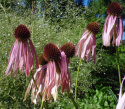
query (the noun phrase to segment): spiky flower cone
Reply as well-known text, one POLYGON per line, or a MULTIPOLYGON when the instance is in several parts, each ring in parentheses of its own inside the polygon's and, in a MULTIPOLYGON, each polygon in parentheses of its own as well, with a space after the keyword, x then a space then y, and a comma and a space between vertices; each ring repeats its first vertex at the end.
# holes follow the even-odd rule
POLYGON ((75 54, 75 45, 74 44, 69 42, 70 43, 67 43, 63 44, 60 48, 60 50, 65 52, 65 54, 68 59, 73 57, 75 54))
POLYGON ((28 38, 30 38, 30 32, 29 28, 22 24, 18 26, 15 30, 14 34, 15 38, 21 41, 27 41, 28 38))
POLYGON ((87 30, 88 30, 94 34, 95 35, 99 32, 99 28, 100 28, 99 24, 97 22, 93 22, 87 25, 87 30))
POLYGON ((60 60, 61 55, 60 51, 56 45, 51 43, 48 43, 45 47, 43 51, 43 55, 46 61, 59 60, 60 60))
POLYGON ((122 9, 121 5, 117 2, 112 2, 109 6, 107 10, 107 12, 108 14, 116 16, 116 15, 119 16, 122 14, 122 9))

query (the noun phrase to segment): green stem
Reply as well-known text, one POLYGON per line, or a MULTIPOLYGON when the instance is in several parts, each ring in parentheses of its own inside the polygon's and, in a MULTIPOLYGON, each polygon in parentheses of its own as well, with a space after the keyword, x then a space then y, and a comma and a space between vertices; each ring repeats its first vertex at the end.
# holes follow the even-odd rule
POLYGON ((42 101, 40 109, 43 109, 43 105, 44 101, 42 101))
MULTIPOLYGON (((116 46, 116 51, 117 59, 118 69, 119 81, 121 87, 121 77, 120 68, 119 59, 119 55, 118 46, 116 46)), ((114 36, 116 40, 117 35, 116 28, 116 24, 115 22, 114 29, 114 36)))
POLYGON ((118 46, 116 46, 116 51, 117 59, 118 69, 119 79, 120 87, 121 85, 121 77, 120 68, 119 59, 119 55, 118 46))
POLYGON ((77 92, 77 88, 78 78, 80 67, 82 59, 81 58, 79 64, 78 68, 76 81, 75 94, 75 101, 76 103, 77 92))
POLYGON ((68 92, 68 97, 70 97, 70 98, 73 103, 75 107, 75 109, 78 109, 78 107, 76 103, 71 94, 71 93, 68 92))
POLYGON ((47 100, 45 101, 46 102, 42 101, 40 109, 44 109, 42 108, 45 107, 45 109, 48 109, 48 101, 47 100), (45 106, 43 106, 43 105, 44 105, 45 106))

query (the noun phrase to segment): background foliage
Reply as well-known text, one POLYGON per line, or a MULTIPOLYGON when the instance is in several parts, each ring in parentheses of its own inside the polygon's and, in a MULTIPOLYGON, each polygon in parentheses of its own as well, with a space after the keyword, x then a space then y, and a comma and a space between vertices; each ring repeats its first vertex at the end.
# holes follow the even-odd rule
MULTIPOLYGON (((104 47, 102 44, 102 35, 103 27, 107 13, 106 14, 107 7, 113 0, 97 0, 90 1, 89 7, 85 7, 85 6, 71 0, 54 0, 56 1, 48 0, 42 0, 40 1, 34 0, 34 7, 32 13, 32 4, 31 0, 27 0, 23 6, 21 0, 1 0, 0 3, 0 49, 0 108, 3 109, 17 108, 21 109, 30 108, 34 108, 39 109, 40 104, 35 105, 31 103, 30 94, 25 102, 23 102, 24 95, 28 85, 31 77, 25 77, 24 72, 19 71, 16 77, 14 77, 11 75, 7 77, 3 76, 7 67, 8 57, 12 47, 15 40, 13 34, 15 28, 20 24, 24 24, 28 26, 31 31, 31 38, 35 47, 38 58, 42 52, 45 45, 50 42, 57 44, 59 46, 67 42, 73 42, 76 46, 86 28, 87 24, 94 21, 98 22, 100 26, 100 33, 96 36, 97 42, 97 63, 93 64, 92 62, 88 62, 82 61, 80 69, 80 74, 79 74, 77 103, 80 109, 114 109, 117 103, 118 94, 119 90, 119 84, 117 66, 116 56, 114 47, 104 47)), ((73 108, 73 104, 68 98, 66 93, 62 94, 60 89, 59 94, 59 99, 55 102, 49 103, 49 108, 54 109, 69 109, 73 108)), ((70 63, 69 69, 71 74, 72 80, 72 93, 74 97, 75 83, 77 69, 79 62, 79 58, 75 57, 70 60, 70 63)), ((125 56, 124 43, 119 47, 120 57, 120 65, 121 69, 122 77, 124 76, 125 56)), ((125 14, 125 4, 122 0, 118 0, 123 7, 123 18, 125 14)))

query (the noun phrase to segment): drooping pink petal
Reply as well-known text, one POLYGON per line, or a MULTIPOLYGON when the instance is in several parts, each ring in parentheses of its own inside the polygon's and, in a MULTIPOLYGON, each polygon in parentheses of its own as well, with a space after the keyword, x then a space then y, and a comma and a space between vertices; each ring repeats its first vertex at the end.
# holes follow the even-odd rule
POLYGON ((50 61, 47 65, 46 77, 45 82, 45 88, 43 92, 44 99, 47 99, 45 98, 49 99, 51 97, 51 93, 52 89, 55 85, 55 81, 56 69, 55 62, 54 61, 52 62, 50 61))
POLYGON ((117 16, 113 17, 111 14, 111 16, 107 18, 109 19, 104 22, 108 25, 106 27, 104 26, 105 27, 103 31, 103 37, 102 35, 103 39, 103 45, 106 46, 110 46, 110 41, 112 37, 113 33, 113 29, 115 28, 113 28, 116 21, 117 16))
POLYGON ((110 33, 113 28, 117 18, 117 16, 113 16, 111 15, 108 22, 107 29, 107 34, 111 34, 110 33))
POLYGON ((25 46, 26 46, 24 42, 23 44, 23 61, 25 69, 26 67, 26 50, 25 46))
POLYGON ((108 21, 110 16, 108 15, 104 24, 103 32, 102 36, 103 42, 104 45, 105 43, 105 37, 107 34, 107 29, 108 21))
POLYGON ((21 46, 20 48, 20 42, 18 46, 17 53, 15 55, 15 60, 13 72, 14 72, 13 76, 15 77, 17 73, 19 65, 19 61, 20 51, 21 46))
POLYGON ((125 76, 122 81, 119 93, 119 97, 118 104, 117 103, 116 109, 125 109, 125 94, 124 92, 122 96, 122 89, 123 83, 125 79, 125 76))
POLYGON ((124 93, 121 99, 118 103, 116 109, 125 109, 125 93, 124 93))
POLYGON ((89 31, 87 29, 83 34, 81 39, 80 38, 80 42, 82 40, 85 40, 87 37, 89 33, 89 31))
POLYGON ((69 74, 67 63, 68 65, 67 61, 66 56, 64 52, 61 52, 61 67, 60 65, 61 71, 62 85, 62 92, 64 92, 65 87, 67 91, 70 91, 71 84, 71 80, 70 73, 69 74))
POLYGON ((117 18, 113 29, 112 28, 113 31, 111 35, 110 33, 110 37, 112 34, 113 38, 112 44, 114 47, 114 44, 116 44, 117 32, 117 31, 119 27, 117 26, 119 26, 118 23, 118 18, 117 18), (115 28, 116 30, 115 32, 114 30, 115 28))
MULTIPOLYGON (((45 81, 45 77, 43 76, 44 75, 44 72, 42 72, 44 69, 47 68, 47 65, 43 65, 43 66, 41 66, 40 68, 36 70, 36 71, 33 77, 34 77, 35 82, 39 84, 35 84, 32 78, 28 86, 27 90, 26 90, 25 96, 23 101, 25 101, 32 87, 32 86, 35 86, 33 88, 35 88, 36 86, 41 84, 43 86, 44 83, 43 82, 45 81), (38 78, 38 74, 40 76, 39 74, 41 74, 41 78, 38 78), (39 80, 41 83, 37 82, 38 79, 41 79, 39 80), (42 82, 41 81, 42 81, 42 82), (41 83, 42 83, 42 84, 41 83)), ((32 91, 32 94, 34 91, 32 91)), ((35 90, 35 89, 32 89, 35 90)), ((34 98, 34 97, 31 97, 34 98)), ((33 99, 32 99, 33 102, 33 99)), ((34 94, 33 95, 34 96, 34 94)))
POLYGON ((78 55, 78 57, 81 57, 82 47, 84 42, 87 38, 89 34, 88 30, 87 30, 83 33, 82 37, 78 43, 76 47, 76 51, 75 55, 78 55))
POLYGON ((25 42, 26 52, 26 63, 25 67, 26 65, 25 70, 26 76, 29 76, 30 75, 29 70, 30 65, 29 64, 29 46, 27 42, 25 42))
POLYGON ((90 55, 92 47, 93 39, 92 37, 94 36, 92 36, 90 39, 89 43, 87 47, 86 52, 84 58, 84 59, 88 59, 86 60, 90 61, 90 55))
POLYGON ((34 58, 34 49, 33 51, 32 47, 30 43, 31 43, 29 40, 29 46, 30 44, 29 51, 30 51, 29 55, 30 61, 29 59, 30 63, 30 67, 32 71, 33 68, 34 58))
POLYGON ((97 37, 93 36, 93 42, 92 51, 92 55, 93 61, 95 64, 96 60, 96 38, 97 37))
POLYGON ((19 66, 21 71, 23 68, 24 60, 23 56, 24 58, 23 53, 24 49, 23 51, 23 45, 21 41, 20 44, 20 48, 21 46, 20 51, 20 55, 19 53, 20 57, 19 59, 20 61, 19 66))
MULTIPOLYGON (((105 19, 104 28, 103 28, 103 35, 105 32, 107 32, 107 25, 108 25, 108 21, 110 17, 110 15, 107 16, 106 20, 105 19)), ((104 36, 104 35, 103 36, 104 36)))
POLYGON ((12 48, 9 56, 8 63, 8 65, 11 57, 11 54, 13 54, 15 48, 18 42, 17 39, 14 43, 13 47, 12 48))
POLYGON ((124 28, 123 25, 123 21, 120 15, 120 22, 119 26, 118 33, 116 40, 116 46, 119 46, 120 44, 121 39, 122 40, 124 28))
POLYGON ((84 43, 82 47, 81 58, 84 58, 87 46, 88 45, 90 40, 92 36, 91 34, 90 34, 87 39, 84 43))
POLYGON ((32 53, 34 53, 36 61, 36 68, 40 68, 39 67, 37 56, 35 49, 31 40, 30 39, 29 37, 30 48, 31 46, 32 53))
POLYGON ((6 70, 5 75, 10 75, 12 71, 13 65, 15 61, 15 57, 16 59, 15 55, 17 52, 19 46, 18 45, 18 41, 15 41, 14 45, 13 50, 10 55, 9 60, 8 66, 6 70))

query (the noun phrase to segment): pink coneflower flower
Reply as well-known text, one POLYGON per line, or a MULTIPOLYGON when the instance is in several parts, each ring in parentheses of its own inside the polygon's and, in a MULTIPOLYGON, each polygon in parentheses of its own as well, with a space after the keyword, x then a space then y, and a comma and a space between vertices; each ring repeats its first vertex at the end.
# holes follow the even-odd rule
POLYGON ((103 45, 106 46, 110 46, 110 42, 112 39, 113 37, 112 45, 116 44, 114 45, 118 46, 120 45, 120 43, 121 39, 122 41, 123 33, 123 29, 124 31, 123 26, 123 21, 121 16, 122 10, 122 9, 121 5, 117 2, 112 2, 109 6, 107 10, 108 15, 105 22, 103 32, 102 39, 103 37, 103 45), (114 32, 115 30, 116 32, 116 33, 114 32))
POLYGON ((32 79, 27 89, 24 100, 25 100, 32 86, 32 88, 31 101, 35 103, 39 100, 41 93, 42 95, 42 100, 50 100, 53 95, 54 101, 57 99, 58 95, 58 89, 62 81, 62 93, 66 88, 66 91, 70 91, 71 83, 71 79, 70 74, 68 68, 68 64, 65 53, 62 51, 61 53, 59 49, 55 44, 50 43, 46 45, 43 51, 43 53, 40 57, 39 60, 39 64, 41 64, 39 68, 40 69, 37 69, 35 74, 34 75, 34 82, 33 79, 32 79), (37 87, 37 91, 36 89, 35 87, 37 87))
POLYGON ((35 55, 36 63, 36 68, 38 68, 38 62, 35 49, 33 45, 31 40, 30 39, 30 31, 26 26, 21 24, 21 25, 18 26, 15 30, 14 35, 16 40, 13 46, 9 56, 8 66, 6 70, 5 75, 10 75, 12 71, 12 68, 14 73, 13 75, 16 76, 18 69, 19 67, 21 71, 22 69, 23 71, 23 67, 24 65, 25 69, 26 76, 31 74, 28 72, 31 72, 29 71, 33 69, 34 57, 35 55))
POLYGON ((99 31, 99 27, 100 27, 97 22, 93 22, 89 24, 88 23, 87 30, 83 33, 82 37, 78 43, 76 47, 76 55, 78 55, 78 57, 83 58, 81 59, 89 61, 90 59, 90 53, 92 48, 92 55, 93 61, 95 64, 96 56, 96 35, 99 31))
POLYGON ((64 44, 60 47, 62 59, 61 66, 62 64, 61 68, 61 72, 62 84, 62 93, 66 87, 66 91, 69 92, 70 92, 71 83, 71 79, 70 74, 68 68, 68 66, 70 62, 70 58, 72 58, 75 54, 75 45, 74 44, 69 42, 70 43, 66 43, 64 44), (63 70, 64 69, 66 70, 63 70))
POLYGON ((125 92, 122 96, 122 89, 123 83, 125 79, 125 76, 122 81, 120 89, 119 96, 118 105, 117 103, 116 109, 125 109, 125 92))

